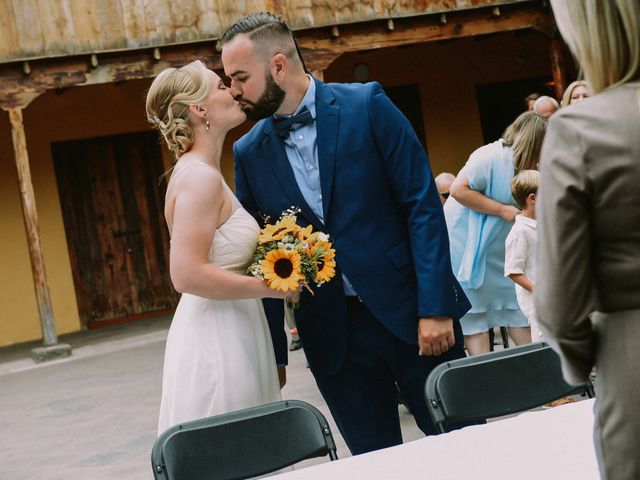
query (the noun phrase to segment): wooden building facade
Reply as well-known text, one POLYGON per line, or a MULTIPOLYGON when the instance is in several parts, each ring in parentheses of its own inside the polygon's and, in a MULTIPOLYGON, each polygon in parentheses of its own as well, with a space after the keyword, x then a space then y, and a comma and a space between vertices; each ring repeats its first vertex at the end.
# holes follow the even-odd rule
MULTIPOLYGON (((212 0, 119 0, 0 0, 0 183, 0 223, 3 238, 0 253, 0 346, 43 338, 45 346, 57 343, 57 335, 172 308, 178 299, 168 277, 168 236, 162 215, 164 184, 158 179, 171 160, 144 119, 144 96, 152 78, 165 68, 202 58, 213 69, 222 71, 218 40, 224 29, 245 13, 266 10, 283 16, 293 28, 308 68, 319 78, 335 82, 379 81, 415 127, 429 154, 434 172, 459 170, 474 149, 495 137, 523 109, 522 98, 533 90, 559 95, 565 83, 565 49, 557 38, 551 12, 544 1, 438 0, 252 0, 244 2, 212 0)), ((230 133, 223 160, 223 170, 232 183, 232 143, 250 127, 245 124, 230 133)))

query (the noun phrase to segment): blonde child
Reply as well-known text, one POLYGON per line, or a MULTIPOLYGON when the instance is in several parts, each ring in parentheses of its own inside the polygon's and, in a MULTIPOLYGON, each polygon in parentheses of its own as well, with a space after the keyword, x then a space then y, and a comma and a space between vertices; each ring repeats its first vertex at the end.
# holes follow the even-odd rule
MULTIPOLYGON (((516 296, 521 310, 528 319, 531 329, 532 342, 540 342, 544 341, 543 335, 539 327, 533 301, 533 290, 536 279, 535 253, 537 240, 535 210, 536 197, 540 177, 540 173, 535 170, 523 170, 512 179, 511 186, 512 196, 521 209, 521 214, 517 215, 513 226, 505 241, 505 275, 512 279, 516 284, 516 296)), ((543 408, 551 408, 575 401, 570 397, 563 397, 544 405, 543 408)))
POLYGON ((539 328, 535 311, 532 292, 535 284, 536 276, 536 271, 534 258, 537 238, 536 231, 535 206, 540 174, 535 170, 522 170, 511 180, 511 190, 513 198, 521 209, 521 213, 515 217, 515 222, 505 241, 505 276, 511 278, 516 284, 516 296, 520 309, 528 319, 531 329, 532 342, 543 342, 542 334, 539 328))

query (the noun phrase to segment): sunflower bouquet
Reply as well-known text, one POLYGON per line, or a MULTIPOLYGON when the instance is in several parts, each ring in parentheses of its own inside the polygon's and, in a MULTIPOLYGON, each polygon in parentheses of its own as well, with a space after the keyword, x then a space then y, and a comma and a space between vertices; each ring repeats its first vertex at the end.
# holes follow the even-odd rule
POLYGON ((314 284, 318 286, 331 280, 335 274, 335 252, 327 234, 318 231, 314 232, 311 225, 303 228, 297 224, 297 216, 299 209, 293 207, 283 212, 276 224, 267 224, 261 231, 258 238, 256 250, 251 263, 247 270, 249 274, 267 282, 270 288, 284 292, 296 292, 301 288, 305 288, 313 294, 310 285, 314 284))

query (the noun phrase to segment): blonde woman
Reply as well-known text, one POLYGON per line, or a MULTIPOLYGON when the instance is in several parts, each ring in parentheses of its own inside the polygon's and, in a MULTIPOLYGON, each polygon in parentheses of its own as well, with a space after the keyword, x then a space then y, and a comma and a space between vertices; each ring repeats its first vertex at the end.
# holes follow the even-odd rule
POLYGON ((592 94, 589 101, 561 110, 551 120, 542 153, 542 177, 538 208, 538 274, 541 279, 536 286, 535 299, 538 318, 547 340, 561 355, 565 377, 571 384, 585 381, 595 364, 598 374, 594 437, 602 479, 640 479, 640 418, 638 411, 640 400, 640 204, 640 2, 628 0, 587 0, 577 1, 551 0, 559 31, 579 63, 592 94))
POLYGON ((511 193, 510 182, 516 172, 537 168, 539 154, 546 127, 546 120, 535 112, 529 111, 520 115, 507 129, 502 139, 482 147, 474 152, 451 186, 451 196, 444 207, 449 236, 453 271, 473 306, 460 320, 465 338, 465 344, 470 356, 490 351, 488 330, 495 327, 508 326, 511 338, 518 344, 531 343, 531 337, 527 319, 518 306, 513 282, 504 276, 505 240, 516 216, 519 212, 511 193))
POLYGON ((259 229, 255 221, 241 206, 225 182, 220 170, 221 153, 226 133, 245 120, 245 115, 218 75, 197 61, 178 69, 170 68, 160 73, 152 83, 146 99, 147 119, 161 133, 177 160, 167 187, 165 216, 171 236, 170 271, 173 284, 182 295, 169 331, 165 354, 161 405, 158 432, 181 422, 280 400, 279 384, 269 331, 260 298, 267 297, 284 298, 259 280, 244 274, 255 247, 259 229))
POLYGON ((589 97, 589 91, 586 81, 578 80, 571 83, 566 89, 562 97, 561 106, 565 107, 572 104, 581 102, 582 101, 589 97))

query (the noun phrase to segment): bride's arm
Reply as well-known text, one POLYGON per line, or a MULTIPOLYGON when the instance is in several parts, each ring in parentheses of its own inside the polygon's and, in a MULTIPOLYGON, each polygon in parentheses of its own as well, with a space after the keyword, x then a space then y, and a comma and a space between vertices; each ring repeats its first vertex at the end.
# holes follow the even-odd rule
POLYGON ((179 183, 175 185, 175 202, 172 221, 172 235, 170 255, 170 274, 174 287, 178 292, 191 294, 206 298, 222 300, 269 297, 283 298, 283 294, 268 288, 264 282, 256 278, 227 271, 209 262, 208 256, 224 204, 224 200, 227 194, 224 188, 222 179, 214 170, 207 168, 198 168, 180 178, 179 183))

